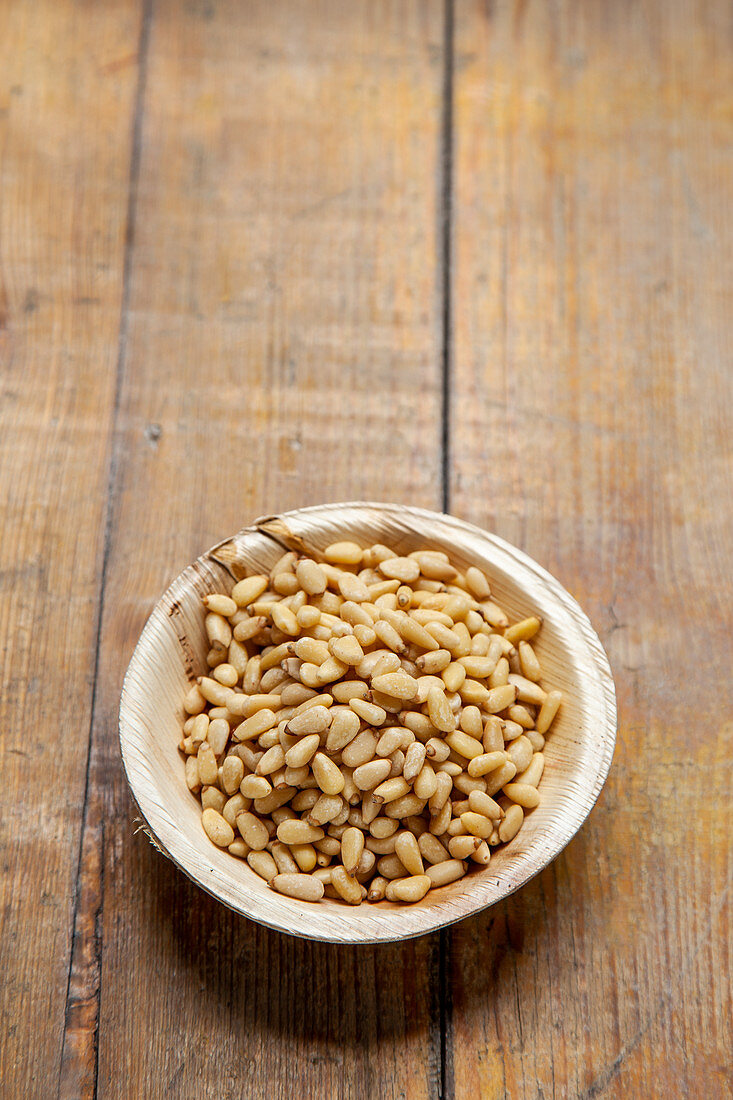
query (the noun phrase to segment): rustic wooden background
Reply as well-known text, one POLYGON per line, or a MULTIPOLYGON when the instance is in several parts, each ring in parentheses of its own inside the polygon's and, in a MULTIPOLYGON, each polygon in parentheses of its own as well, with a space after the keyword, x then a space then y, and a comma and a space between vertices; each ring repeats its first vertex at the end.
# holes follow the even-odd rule
POLYGON ((733 267, 733 8, 724 0, 307 0, 11 0, 0 3, 0 728, 2 732, 0 1090, 5 1097, 255 1098, 623 1098, 732 1096, 731 542, 733 267), (236 917, 193 887, 138 834, 117 751, 116 714, 122 675, 148 612, 168 581, 197 554, 259 514, 334 499, 387 499, 452 511, 513 541, 555 573, 586 607, 608 650, 617 680, 621 725, 613 771, 595 812, 562 856, 519 895, 446 933, 392 947, 340 949, 278 936, 236 917))

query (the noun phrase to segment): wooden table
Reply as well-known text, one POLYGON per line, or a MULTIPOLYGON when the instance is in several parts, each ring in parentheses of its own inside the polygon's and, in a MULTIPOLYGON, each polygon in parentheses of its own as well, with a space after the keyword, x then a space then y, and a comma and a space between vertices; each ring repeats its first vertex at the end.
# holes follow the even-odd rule
POLYGON ((8 1098, 501 1097, 731 1097, 731 603, 733 72, 731 7, 722 0, 628 3, 440 1, 120 0, 105 4, 10 0, 0 7, 0 501, 1 752, 3 769, 0 1090, 8 1098), (611 776, 591 819, 559 859, 514 898, 446 933, 391 947, 348 949, 295 941, 239 919, 192 886, 138 834, 117 748, 116 715, 122 675, 147 614, 169 580, 198 553, 260 514, 322 501, 364 498, 444 508, 496 532, 535 556, 579 598, 601 635, 617 677, 621 731, 611 776))

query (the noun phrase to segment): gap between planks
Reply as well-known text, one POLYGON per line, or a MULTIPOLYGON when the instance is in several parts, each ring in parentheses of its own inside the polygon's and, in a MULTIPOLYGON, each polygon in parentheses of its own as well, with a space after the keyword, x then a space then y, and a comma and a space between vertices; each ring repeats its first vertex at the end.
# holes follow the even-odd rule
POLYGON ((127 344, 132 257, 134 245, 149 46, 154 0, 142 0, 138 47, 138 71, 132 118, 132 133, 125 231, 123 270, 115 386, 110 433, 110 453, 106 495, 104 534, 98 608, 82 822, 80 832, 64 1022, 61 1046, 58 1092, 59 1100, 98 1095, 98 1039, 101 996, 101 916, 104 894, 104 823, 91 820, 90 802, 100 649, 108 564, 110 554, 114 498, 119 460, 117 441, 117 427, 127 344), (94 942, 90 952, 88 941, 91 936, 94 942), (98 844, 100 851, 88 850, 98 844))

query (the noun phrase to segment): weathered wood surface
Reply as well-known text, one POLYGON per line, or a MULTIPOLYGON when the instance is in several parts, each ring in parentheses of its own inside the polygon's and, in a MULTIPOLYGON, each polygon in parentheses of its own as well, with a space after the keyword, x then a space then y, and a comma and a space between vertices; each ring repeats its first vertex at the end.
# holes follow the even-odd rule
POLYGON ((729 221, 733 192, 731 12, 725 5, 662 4, 456 5, 456 27, 451 508, 523 547, 568 586, 588 612, 608 650, 617 683, 621 727, 609 782, 586 826, 561 857, 518 896, 454 930, 450 960, 453 1008, 447 1053, 456 1096, 575 1097, 729 1096, 733 1085, 730 964, 733 807, 725 762, 731 755, 731 545, 733 240, 729 221))
POLYGON ((475 3, 191 2, 37 5, 14 0, 0 11, 0 713, 3 768, 0 1082, 9 1096, 647 1097, 731 1095, 731 912, 730 677, 731 413, 733 30, 728 4, 475 3), (449 509, 510 539, 552 570, 588 610, 607 647, 617 679, 622 727, 611 779, 587 826, 548 870, 510 901, 446 934, 398 947, 351 949, 305 944, 244 923, 201 894, 137 835, 116 747, 116 706, 122 675, 145 617, 168 580, 203 549, 259 514, 334 499, 386 499, 449 509))

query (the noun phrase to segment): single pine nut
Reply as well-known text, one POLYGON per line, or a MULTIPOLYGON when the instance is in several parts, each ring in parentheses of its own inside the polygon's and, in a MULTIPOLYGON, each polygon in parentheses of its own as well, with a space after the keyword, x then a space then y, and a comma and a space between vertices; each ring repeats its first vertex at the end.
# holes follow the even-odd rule
POLYGON ((427 874, 420 874, 388 882, 385 893, 386 899, 390 901, 397 901, 409 903, 414 903, 422 899, 428 892, 431 887, 431 880, 427 874))
POLYGON ((265 823, 251 812, 244 812, 237 815, 236 826, 242 837, 252 850, 261 850, 265 848, 269 840, 269 835, 265 823))
POLYGON ((309 824, 319 827, 332 821, 341 815, 344 807, 344 800, 338 795, 329 795, 321 794, 310 810, 307 817, 309 824))
POLYGON ((371 790, 387 779, 390 774, 392 765, 390 760, 380 759, 373 759, 356 767, 353 773, 353 781, 357 788, 362 791, 371 790))
POLYGON ((547 695, 539 711, 535 725, 536 731, 540 734, 546 734, 555 717, 562 700, 562 693, 559 691, 551 691, 547 695))
POLYGON ((410 875, 422 875, 424 871, 424 865, 416 837, 410 831, 403 831, 398 834, 395 841, 395 853, 410 875))
POLYGON ((539 805, 540 798, 539 793, 535 787, 528 784, 520 783, 507 783, 503 789, 504 794, 514 802, 520 805, 526 809, 532 809, 539 805))
POLYGON ((456 720, 443 690, 437 687, 431 687, 428 693, 427 704, 429 718, 435 728, 446 733, 450 733, 456 729, 456 720))
POLYGON ((361 887, 354 877, 349 875, 345 868, 338 865, 332 868, 331 882, 337 893, 343 900, 350 904, 356 905, 360 904, 362 899, 361 887))
POLYGON ((229 755, 224 761, 222 767, 222 784, 227 795, 231 797, 239 788, 244 776, 244 765, 241 759, 233 755, 229 755))
POLYGON ((252 740, 273 728, 278 723, 278 719, 274 711, 266 707, 257 711, 235 728, 232 734, 232 739, 236 741, 252 740))
POLYGON ((345 540, 331 544, 327 547, 323 555, 327 562, 338 565, 358 565, 362 562, 363 552, 361 548, 352 541, 345 540))
POLYGON ((460 815, 460 820, 467 833, 481 839, 485 839, 489 837, 494 828, 494 824, 493 820, 479 813, 470 810, 460 815))
POLYGON ((372 726, 380 726, 386 719, 386 711, 373 703, 360 699, 352 699, 349 703, 350 707, 361 718, 372 726))
POLYGON ((309 705, 291 718, 286 727, 286 733, 298 736, 306 734, 319 734, 328 728, 331 722, 331 713, 328 707, 318 704, 309 705))
POLYGON ((283 843, 290 845, 312 843, 323 839, 325 834, 321 828, 313 825, 306 821, 296 819, 281 822, 277 828, 277 838, 283 843))
POLYGON ((235 584, 233 589, 231 595, 237 606, 241 608, 247 606, 256 600, 266 591, 269 581, 268 577, 261 575, 256 575, 244 579, 235 584))
POLYGON ((381 876, 375 876, 371 881, 368 889, 367 898, 368 902, 376 902, 384 899, 386 895, 386 889, 389 881, 381 876))
POLYGON ((532 745, 528 738, 522 735, 512 742, 506 749, 506 756, 515 766, 518 773, 524 771, 529 765, 532 759, 533 751, 532 745))
POLYGON ((222 814, 212 807, 207 807, 202 814, 202 825, 207 835, 212 842, 219 847, 223 848, 227 847, 233 842, 235 834, 233 830, 222 814))
POLYGON ((297 579, 302 589, 310 595, 319 595, 326 591, 327 584, 326 575, 321 567, 314 560, 305 558, 300 560, 297 565, 295 570, 297 579))
POLYGON ((373 760, 376 752, 377 738, 371 729, 364 729, 342 750, 342 761, 347 767, 356 768, 373 760))
POLYGON ((263 776, 247 775, 241 782, 240 790, 244 796, 252 799, 264 797, 272 791, 272 786, 268 779, 263 776))
POLYGON ((183 699, 183 706, 186 713, 190 715, 195 715, 199 714, 203 711, 206 704, 206 699, 202 694, 197 684, 193 684, 183 699))
POLYGON ((521 641, 529 641, 537 632, 541 625, 541 619, 535 616, 531 616, 508 627, 504 632, 504 638, 513 645, 517 645, 521 641))
POLYGON ((459 730, 455 731, 446 735, 445 741, 453 751, 470 761, 483 755, 483 747, 480 741, 473 737, 459 730))
POLYGON ((278 875, 278 869, 274 859, 269 852, 262 850, 254 850, 249 852, 246 858, 249 865, 253 871, 268 882, 273 880, 278 875))
POLYGON ((495 687, 488 691, 486 700, 482 704, 488 712, 494 714, 507 708, 513 703, 516 696, 516 687, 512 684, 508 684, 495 687))
POLYGON ((479 791, 469 792, 468 798, 469 810, 489 818, 494 821, 500 820, 503 816, 503 812, 500 805, 484 792, 479 791))
POLYGON ((324 883, 311 874, 293 873, 282 873, 274 876, 268 884, 276 891, 284 895, 304 901, 318 901, 324 896, 324 883))
POLYGON ((508 680, 510 669, 508 660, 503 656, 498 659, 493 672, 489 675, 489 688, 494 688, 506 685, 509 681, 508 680))
POLYGON ((211 785, 216 784, 218 779, 218 766, 216 757, 208 742, 203 742, 199 748, 197 757, 198 763, 198 772, 200 780, 202 784, 211 785))
POLYGON ((508 842, 516 836, 523 822, 524 817, 523 808, 519 804, 515 804, 508 808, 503 819, 498 828, 499 840, 504 843, 508 842))
POLYGON ((480 777, 486 775, 504 764, 506 757, 504 751, 495 751, 490 753, 484 753, 471 759, 468 765, 468 772, 471 777, 480 777))
POLYGON ((459 859, 451 858, 440 863, 429 866, 425 872, 431 884, 431 888, 438 888, 458 880, 464 876, 467 868, 465 862, 459 859))
MULTIPOLYGON (((402 798, 408 794, 410 790, 410 786, 402 776, 395 776, 388 779, 376 786, 372 793, 372 798, 375 803, 389 803, 402 798)), ((369 767, 369 765, 365 765, 362 767, 369 767)))
POLYGON ((286 761, 286 753, 281 744, 276 743, 264 752, 258 761, 256 765, 255 771, 258 776, 263 776, 272 775, 281 769, 286 761))
POLYGON ((478 838, 471 835, 460 835, 451 838, 448 844, 450 855, 454 858, 460 860, 465 860, 471 857, 478 848, 481 842, 478 838))
POLYGON ((489 582, 484 574, 477 567, 471 566, 466 570, 465 576, 466 586, 469 592, 479 601, 488 599, 491 594, 489 582))
POLYGON ((388 817, 398 820, 421 813, 425 807, 426 801, 415 794, 406 794, 404 796, 384 804, 384 813, 388 817))
POLYGON ((345 831, 341 839, 341 857, 344 868, 350 876, 354 876, 363 852, 365 839, 362 831, 354 827, 349 827, 345 831))
POLYGON ((418 690, 417 681, 406 672, 399 670, 372 677, 372 685, 373 689, 397 699, 408 701, 415 698, 418 690))
POLYGON ((216 787, 212 786, 204 786, 201 791, 201 802, 203 809, 212 808, 221 814, 224 808, 226 801, 226 795, 216 787))
POLYGON ((344 789, 345 780, 338 766, 322 752, 317 752, 311 763, 313 774, 320 789, 327 795, 337 795, 344 789))
POLYGON ((506 783, 510 782, 516 776, 516 767, 511 761, 507 760, 502 766, 491 773, 486 778, 486 793, 490 796, 492 796, 502 789, 506 783))
POLYGON ((287 751, 284 756, 286 764, 290 767, 301 767, 309 763, 318 750, 320 745, 320 738, 319 734, 315 733, 302 737, 299 742, 287 751))

